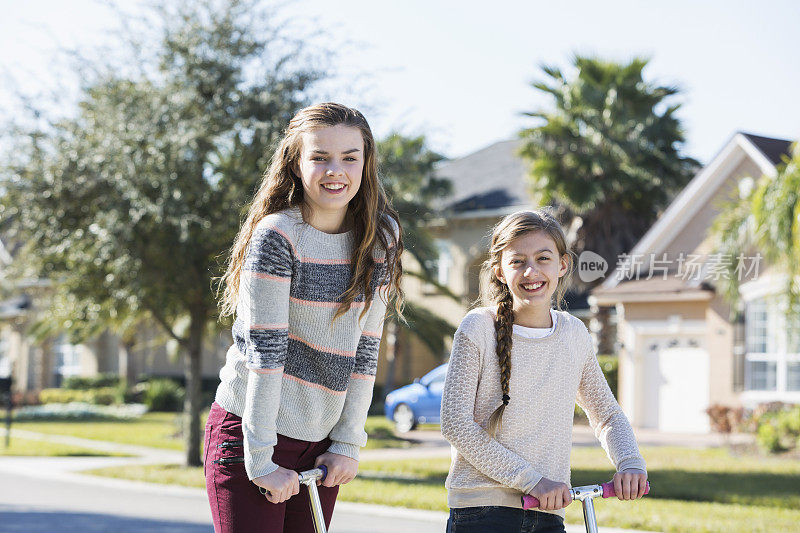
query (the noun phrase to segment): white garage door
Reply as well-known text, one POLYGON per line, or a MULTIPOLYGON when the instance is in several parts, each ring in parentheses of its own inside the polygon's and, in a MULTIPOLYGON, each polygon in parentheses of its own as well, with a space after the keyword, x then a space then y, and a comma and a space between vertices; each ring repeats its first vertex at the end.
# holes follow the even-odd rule
POLYGON ((645 382, 645 411, 648 420, 646 426, 655 427, 662 431, 671 432, 702 433, 710 431, 709 420, 705 412, 709 403, 709 355, 701 346, 701 339, 694 337, 668 337, 648 340, 647 363, 645 382))

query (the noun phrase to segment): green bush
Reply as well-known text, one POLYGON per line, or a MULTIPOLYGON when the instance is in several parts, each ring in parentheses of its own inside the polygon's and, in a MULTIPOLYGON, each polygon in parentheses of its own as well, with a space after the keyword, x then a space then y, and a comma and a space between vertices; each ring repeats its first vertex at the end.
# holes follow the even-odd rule
POLYGON ((770 423, 765 423, 758 427, 757 437, 757 441, 760 448, 769 453, 775 453, 786 450, 781 444, 777 429, 770 423))
POLYGON ((144 392, 143 401, 150 411, 155 411, 178 412, 182 410, 185 393, 184 389, 176 382, 170 379, 164 378, 158 378, 150 381, 146 383, 144 392))
POLYGON ((779 411, 768 412, 759 418, 759 423, 757 431, 757 442, 764 451, 771 453, 775 453, 796 448, 800 442, 800 405, 789 408, 784 408, 779 411))
POLYGON ((72 376, 65 378, 62 384, 62 388, 74 390, 86 390, 103 388, 116 387, 120 386, 121 382, 121 378, 118 374, 110 373, 97 374, 99 375, 86 377, 80 376, 72 376))
MULTIPOLYGON (((601 369, 615 398, 618 398, 617 392, 618 386, 618 371, 619 361, 617 356, 609 355, 598 355, 597 358, 601 369)), ((574 419, 586 420, 587 418, 585 413, 578 405, 575 405, 574 419)))
POLYGON ((787 439, 795 440, 800 434, 800 406, 779 413, 775 420, 776 427, 780 436, 787 439))
POLYGON ((124 396, 125 391, 124 388, 118 387, 105 387, 99 388, 88 390, 91 399, 90 403, 97 405, 114 405, 123 404, 125 399, 124 396))
POLYGON ((42 404, 67 403, 77 402, 98 405, 112 405, 124 403, 124 390, 118 387, 105 387, 86 390, 57 388, 43 389, 39 395, 39 399, 42 404))
POLYGON ((615 398, 618 398, 618 379, 619 359, 617 356, 609 355, 598 355, 597 358, 599 364, 615 398))
POLYGON ((89 391, 55 388, 51 388, 49 389, 44 389, 40 392, 39 399, 42 404, 63 403, 70 403, 75 402, 90 403, 89 391))

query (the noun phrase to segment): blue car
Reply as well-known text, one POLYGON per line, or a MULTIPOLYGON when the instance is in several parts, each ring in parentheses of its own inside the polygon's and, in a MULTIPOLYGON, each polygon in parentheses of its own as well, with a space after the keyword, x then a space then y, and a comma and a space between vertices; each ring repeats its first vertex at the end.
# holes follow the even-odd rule
POLYGON ((445 363, 432 370, 421 378, 415 379, 414 383, 405 386, 393 391, 386 396, 385 403, 385 414, 388 419, 394 421, 397 432, 404 433, 415 428, 418 423, 440 423, 440 411, 443 387, 448 365, 445 363))

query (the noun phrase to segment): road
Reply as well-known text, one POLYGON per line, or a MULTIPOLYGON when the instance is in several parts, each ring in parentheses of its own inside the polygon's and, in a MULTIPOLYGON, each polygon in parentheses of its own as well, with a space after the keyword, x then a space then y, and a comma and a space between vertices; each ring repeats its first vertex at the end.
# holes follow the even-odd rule
MULTIPOLYGON (((92 468, 116 463, 117 459, 80 458, 54 459, 52 474, 46 473, 46 459, 2 457, 0 461, 0 532, 104 532, 124 533, 143 532, 208 533, 212 530, 210 512, 204 489, 165 486, 81 475, 61 470, 66 462, 81 463, 80 468, 92 468)), ((338 502, 330 533, 440 533, 445 530, 446 514, 338 502)))

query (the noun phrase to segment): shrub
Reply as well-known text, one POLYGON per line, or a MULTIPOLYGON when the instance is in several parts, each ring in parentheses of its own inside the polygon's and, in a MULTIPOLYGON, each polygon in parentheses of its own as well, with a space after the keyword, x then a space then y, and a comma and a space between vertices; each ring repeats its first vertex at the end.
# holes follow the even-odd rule
POLYGON ((715 404, 706 409, 713 430, 720 433, 730 433, 733 431, 739 431, 744 427, 745 413, 744 409, 740 407, 734 408, 729 407, 718 404, 715 404))
POLYGON ((182 410, 185 393, 184 389, 177 383, 170 379, 161 378, 148 381, 144 386, 144 390, 143 401, 150 411, 160 411, 177 412, 182 410))
POLYGON ((42 404, 67 403, 79 402, 97 405, 111 405, 124 403, 124 390, 118 387, 105 387, 96 389, 82 390, 58 388, 44 389, 39 393, 39 399, 42 404))
POLYGON ((90 403, 97 405, 115 405, 124 403, 124 388, 118 387, 104 387, 85 391, 89 393, 90 403))
POLYGON ((120 386, 121 382, 120 375, 113 373, 104 373, 93 376, 72 376, 65 378, 62 384, 62 388, 74 390, 86 390, 103 388, 116 387, 120 386))
POLYGON ((775 453, 796 448, 800 442, 800 405, 789 408, 785 407, 778 411, 764 411, 758 420, 757 441, 762 449, 770 453, 775 453))
POLYGON ((73 402, 68 404, 54 404, 34 406, 28 406, 17 409, 14 414, 14 420, 19 421, 26 421, 30 420, 41 421, 60 421, 89 420, 98 421, 127 420, 139 417, 146 412, 146 407, 141 404, 132 404, 113 406, 101 406, 84 403, 73 402))
POLYGON ((86 403, 90 403, 89 391, 55 388, 51 388, 49 389, 43 389, 40 393, 39 398, 42 404, 64 403, 62 404, 77 402, 86 403))
POLYGON ((617 356, 609 355, 598 355, 597 358, 599 364, 615 398, 618 398, 618 377, 619 359, 617 356))
POLYGON ((758 445, 765 451, 769 453, 776 453, 785 450, 780 441, 777 430, 771 423, 765 423, 758 427, 757 439, 758 445))
POLYGON ((707 408, 705 412, 709 417, 713 431, 721 433, 731 433, 732 428, 728 414, 730 412, 731 408, 718 404, 714 404, 707 408))
POLYGON ((42 403, 39 396, 41 391, 35 390, 30 391, 12 391, 12 403, 14 407, 33 406, 39 405, 42 403))
MULTIPOLYGON (((597 358, 601 369, 608 383, 614 397, 618 399, 618 372, 619 360, 617 356, 609 355, 598 355, 597 358)), ((574 420, 582 422, 588 421, 588 418, 584 411, 576 404, 574 411, 574 420)))

